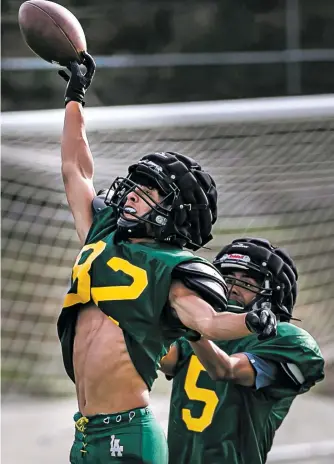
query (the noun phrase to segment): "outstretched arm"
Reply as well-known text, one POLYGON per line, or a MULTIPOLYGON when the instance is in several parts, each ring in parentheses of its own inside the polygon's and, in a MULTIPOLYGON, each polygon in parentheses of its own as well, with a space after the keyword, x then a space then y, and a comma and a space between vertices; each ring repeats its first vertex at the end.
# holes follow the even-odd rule
POLYGON ((88 141, 86 136, 82 104, 77 102, 71 101, 66 105, 64 126, 61 146, 62 168, 62 175, 68 203, 74 218, 76 230, 80 240, 83 245, 92 223, 92 212, 91 203, 96 194, 93 184, 93 177, 94 167, 92 155, 90 151, 88 141))
POLYGON ((62 174, 68 203, 74 218, 76 228, 81 244, 85 244, 84 243, 92 222, 92 216, 91 203, 96 194, 94 189, 93 182, 94 165, 86 134, 84 117, 83 112, 84 97, 87 90, 90 85, 95 73, 95 63, 92 57, 85 52, 83 55, 83 62, 86 68, 86 73, 82 72, 77 62, 71 62, 69 68, 71 73, 69 77, 62 69, 59 73, 67 83, 68 82, 65 93, 65 118, 61 146, 62 168, 62 174))
POLYGON ((269 310, 260 309, 244 314, 236 314, 228 312, 216 312, 211 305, 201 298, 193 291, 184 286, 180 281, 173 282, 170 290, 169 299, 171 307, 176 311, 178 317, 185 326, 196 331, 206 338, 212 340, 231 340, 241 338, 254 333, 258 333, 261 339, 269 338, 276 335, 277 325, 275 315, 269 310))
POLYGON ((176 312, 182 323, 187 327, 199 333, 208 339, 217 340, 223 339, 226 340, 231 340, 244 337, 251 333, 247 328, 245 324, 245 314, 235 314, 228 312, 217 313, 212 306, 202 299, 196 293, 180 284, 174 283, 171 288, 170 301, 171 306, 176 312))

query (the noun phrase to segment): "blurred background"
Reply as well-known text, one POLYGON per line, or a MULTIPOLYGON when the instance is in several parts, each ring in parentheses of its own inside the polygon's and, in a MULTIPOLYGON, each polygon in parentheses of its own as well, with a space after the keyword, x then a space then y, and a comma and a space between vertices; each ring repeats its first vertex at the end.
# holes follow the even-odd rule
MULTIPOLYGON (((193 157, 214 175, 219 191, 219 216, 210 250, 200 252, 210 260, 224 244, 241 235, 264 237, 288 248, 301 271, 296 316, 302 319, 300 325, 318 340, 326 360, 326 379, 309 393, 297 399, 276 437, 269 462, 326 464, 334 460, 334 302, 334 93, 334 2, 326 0, 162 0, 58 1, 78 17, 86 34, 89 52, 96 58, 98 68, 94 82, 87 95, 87 131, 95 161, 96 189, 108 188, 115 176, 124 174, 128 164, 149 151, 179 151, 193 157)), ((2 457, 5 464, 47 462, 51 464, 66 462, 73 435, 72 415, 77 409, 72 383, 65 376, 56 331, 56 323, 79 246, 64 194, 60 172, 60 141, 63 113, 64 84, 57 74, 57 67, 44 62, 30 51, 21 38, 17 18, 21 1, 2 0, 2 55, 2 341, 2 457), (20 446, 12 446, 12 436, 19 436, 20 446)), ((167 427, 170 384, 160 376, 152 394, 153 407, 163 426, 167 427)))
MULTIPOLYGON (((64 0, 59 3, 69 8, 79 19, 86 34, 89 52, 96 57, 99 68, 90 97, 92 105, 114 105, 277 96, 303 94, 332 93, 334 69, 334 7, 332 1, 324 0, 155 0, 93 0, 64 0)), ((17 18, 20 0, 2 0, 2 110, 59 108, 63 86, 52 66, 35 57, 21 39, 17 18)))

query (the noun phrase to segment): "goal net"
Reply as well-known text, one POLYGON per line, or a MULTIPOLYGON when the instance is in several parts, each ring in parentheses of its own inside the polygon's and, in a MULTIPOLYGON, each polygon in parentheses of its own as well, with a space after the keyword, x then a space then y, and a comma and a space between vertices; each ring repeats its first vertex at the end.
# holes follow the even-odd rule
MULTIPOLYGON (((334 125, 334 94, 320 97, 303 97, 178 104, 86 109, 88 137, 95 160, 95 189, 108 188, 115 176, 126 173, 127 166, 144 154, 154 151, 178 151, 193 157, 215 176, 219 192, 219 219, 215 227, 211 250, 200 253, 211 259, 222 245, 236 237, 245 236, 266 237, 274 243, 286 246, 295 259, 300 271, 299 292, 296 316, 302 319, 301 325, 317 339, 327 360, 327 380, 320 387, 330 391, 334 384, 333 363, 334 297, 334 125)), ((60 138, 64 110, 4 113, 2 117, 2 392, 63 395, 74 391, 64 372, 56 330, 56 322, 69 281, 70 273, 79 245, 67 205, 60 173, 60 138)))

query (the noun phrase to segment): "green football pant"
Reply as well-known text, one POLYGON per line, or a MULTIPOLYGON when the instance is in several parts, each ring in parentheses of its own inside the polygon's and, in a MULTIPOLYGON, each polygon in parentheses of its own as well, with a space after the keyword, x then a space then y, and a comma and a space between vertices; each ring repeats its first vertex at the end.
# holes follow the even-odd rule
POLYGON ((155 418, 149 408, 139 408, 113 415, 103 414, 85 417, 78 413, 74 414, 75 428, 75 438, 70 455, 70 464, 125 464, 129 463, 148 464, 168 464, 168 450, 166 438, 162 428, 155 418))

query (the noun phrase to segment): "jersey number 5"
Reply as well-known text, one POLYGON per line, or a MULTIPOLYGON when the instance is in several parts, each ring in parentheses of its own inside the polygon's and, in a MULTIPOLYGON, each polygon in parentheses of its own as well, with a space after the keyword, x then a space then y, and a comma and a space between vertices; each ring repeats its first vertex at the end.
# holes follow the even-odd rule
POLYGON ((145 270, 133 265, 128 261, 118 257, 113 257, 105 264, 115 272, 121 271, 133 278, 133 282, 128 286, 117 286, 91 287, 91 279, 89 273, 91 267, 94 260, 102 253, 106 246, 106 242, 100 241, 96 243, 85 245, 79 254, 74 265, 72 277, 73 281, 77 280, 77 293, 68 293, 65 298, 64 307, 69 307, 79 303, 83 304, 87 303, 92 299, 97 306, 100 301, 121 300, 132 300, 137 299, 148 285, 147 274, 145 270), (82 261, 83 253, 92 250, 88 257, 82 261))
POLYGON ((189 430, 197 432, 201 432, 207 428, 211 424, 215 410, 219 401, 218 397, 214 391, 207 389, 198 387, 197 382, 201 372, 206 370, 195 355, 192 355, 189 365, 185 381, 184 388, 187 395, 190 400, 199 401, 204 403, 203 411, 200 417, 192 417, 190 409, 182 408, 182 418, 189 430))

